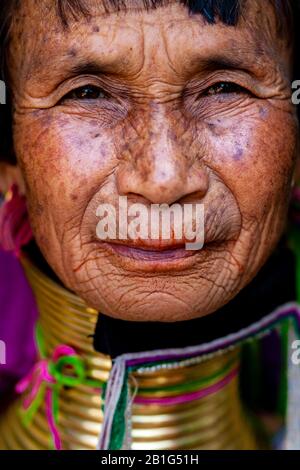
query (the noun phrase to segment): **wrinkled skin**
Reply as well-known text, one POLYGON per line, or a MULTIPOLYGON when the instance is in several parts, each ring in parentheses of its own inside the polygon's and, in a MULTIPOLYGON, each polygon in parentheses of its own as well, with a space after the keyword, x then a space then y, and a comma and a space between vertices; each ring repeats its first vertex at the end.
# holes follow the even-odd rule
POLYGON ((92 18, 69 22, 69 29, 64 29, 47 1, 24 0, 13 25, 9 61, 14 98, 14 139, 16 155, 25 181, 31 221, 37 242, 48 262, 65 285, 85 299, 88 304, 109 315, 129 320, 152 321, 177 321, 207 315, 228 302, 252 279, 275 247, 284 229, 297 150, 297 123, 295 111, 290 99, 291 49, 276 32, 274 11, 263 1, 251 1, 237 27, 229 27, 220 23, 210 26, 198 15, 190 16, 184 7, 175 3, 147 12, 129 10, 104 16, 98 2, 90 2, 92 18), (96 238, 96 208, 101 202, 117 204, 118 195, 128 195, 128 202, 167 203, 203 202, 205 207, 206 246, 192 256, 168 262, 150 262, 121 255, 96 238), (100 87, 105 93, 94 99, 82 99, 70 91, 89 84, 100 87), (225 81, 240 85, 228 93, 212 92, 212 86, 225 81), (74 72, 73 68, 86 61, 98 66, 74 72))

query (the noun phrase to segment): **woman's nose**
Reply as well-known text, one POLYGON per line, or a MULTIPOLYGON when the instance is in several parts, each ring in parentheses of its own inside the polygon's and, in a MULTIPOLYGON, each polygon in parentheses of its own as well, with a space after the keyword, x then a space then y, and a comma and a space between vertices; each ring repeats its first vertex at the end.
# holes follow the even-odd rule
POLYGON ((126 162, 121 162, 117 175, 117 182, 118 190, 120 195, 138 195, 155 204, 171 204, 192 194, 197 193, 197 198, 203 198, 208 189, 209 181, 207 172, 202 163, 198 162, 188 154, 188 148, 184 151, 178 139, 172 137, 170 132, 166 125, 162 125, 154 133, 153 128, 148 135, 149 137, 140 150, 141 154, 137 155, 134 149, 131 149, 132 157, 126 159, 126 162))

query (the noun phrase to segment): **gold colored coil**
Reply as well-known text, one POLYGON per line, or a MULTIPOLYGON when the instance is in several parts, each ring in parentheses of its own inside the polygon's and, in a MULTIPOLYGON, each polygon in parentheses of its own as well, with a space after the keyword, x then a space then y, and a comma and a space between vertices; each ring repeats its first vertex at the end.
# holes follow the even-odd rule
MULTIPOLYGON (((204 398, 176 405, 154 404, 134 404, 132 410, 131 430, 132 436, 132 450, 237 449, 256 449, 256 443, 240 402, 238 377, 235 377, 218 392, 204 398)), ((39 323, 43 332, 45 349, 49 359, 57 345, 64 344, 72 346, 84 360, 88 378, 107 381, 111 367, 111 358, 94 351, 91 336, 94 332, 98 314, 94 309, 90 309, 82 300, 47 277, 27 259, 23 257, 22 262, 26 275, 35 295, 39 311, 39 323)), ((64 450, 95 449, 100 431, 103 418, 101 409, 102 401, 99 393, 84 384, 73 388, 62 388, 59 397, 59 429, 64 450)), ((174 386, 212 376, 222 370, 227 364, 238 365, 240 353, 239 347, 189 366, 138 371, 131 374, 129 383, 137 385, 137 396, 164 397, 177 394, 163 387, 174 386)), ((0 449, 51 449, 51 439, 44 404, 38 409, 29 426, 23 425, 20 412, 24 398, 22 395, 12 404, 0 418, 0 449)))

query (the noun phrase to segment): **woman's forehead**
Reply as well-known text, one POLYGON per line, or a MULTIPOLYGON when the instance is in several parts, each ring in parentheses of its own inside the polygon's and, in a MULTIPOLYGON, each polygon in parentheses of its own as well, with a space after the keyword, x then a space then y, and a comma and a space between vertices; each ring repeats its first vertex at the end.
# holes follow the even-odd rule
POLYGON ((101 28, 115 16, 119 15, 127 17, 137 14, 135 19, 146 17, 159 7, 164 6, 155 17, 155 22, 167 24, 183 16, 187 19, 196 20, 199 24, 210 25, 216 30, 212 23, 225 26, 223 31, 235 29, 241 24, 258 33, 263 27, 276 36, 277 32, 275 27, 278 22, 273 3, 280 4, 282 0, 267 0, 267 5, 265 0, 226 0, 177 0, 63 0, 54 0, 56 1, 42 0, 38 3, 33 0, 23 0, 13 16, 12 33, 17 30, 19 39, 25 30, 25 39, 38 34, 48 36, 50 32, 54 37, 56 33, 62 33, 66 37, 70 32, 72 37, 74 30, 82 33, 82 26, 86 25, 88 30, 90 24, 100 22, 101 28), (236 22, 240 23, 234 26, 236 22))
POLYGON ((81 17, 91 18, 95 13, 111 14, 120 11, 130 11, 135 10, 139 11, 150 10, 176 3, 180 4, 186 7, 190 14, 199 14, 209 23, 220 21, 228 25, 235 25, 241 16, 245 17, 250 6, 254 8, 260 16, 266 12, 266 6, 271 5, 274 10, 276 10, 278 23, 286 23, 286 18, 291 12, 291 5, 294 0, 205 0, 53 0, 41 0, 37 2, 34 0, 23 0, 21 3, 17 0, 11 0, 7 2, 14 11, 14 5, 20 7, 27 6, 31 11, 42 12, 47 15, 50 12, 55 13, 65 26, 81 17))
MULTIPOLYGON (((47 10, 50 7, 55 8, 58 15, 64 24, 66 25, 71 21, 81 16, 88 16, 92 14, 93 10, 101 11, 106 14, 113 13, 118 11, 139 10, 149 10, 175 3, 179 3, 185 6, 191 14, 201 14, 207 21, 211 23, 218 19, 224 23, 229 25, 233 25, 237 22, 242 9, 248 0, 154 0, 57 0, 49 2, 49 0, 41 0, 40 4, 44 4, 47 10)), ((283 0, 273 0, 278 2, 283 0)))
MULTIPOLYGON (((38 5, 32 0, 25 0, 12 29, 12 40, 9 67, 13 67, 12 76, 18 68, 18 80, 56 80, 55 74, 62 75, 87 64, 95 64, 96 69, 118 74, 120 69, 133 76, 150 49, 145 50, 145 43, 155 42, 160 49, 164 47, 176 70, 189 73, 189 63, 196 62, 201 65, 201 59, 204 66, 224 60, 231 67, 263 65, 279 66, 281 56, 285 67, 290 55, 286 53, 286 40, 283 48, 275 27, 276 18, 271 4, 264 8, 264 14, 259 7, 262 0, 256 0, 250 3, 236 26, 225 25, 221 20, 212 25, 200 15, 189 14, 186 7, 175 2, 162 8, 138 11, 127 10, 116 13, 103 13, 103 5, 95 0, 85 1, 85 12, 81 12, 82 17, 71 20, 66 28, 57 17, 57 11, 45 0, 38 5)), ((69 9, 73 0, 68 0, 69 9)), ((74 2, 78 9, 81 3, 74 2)))

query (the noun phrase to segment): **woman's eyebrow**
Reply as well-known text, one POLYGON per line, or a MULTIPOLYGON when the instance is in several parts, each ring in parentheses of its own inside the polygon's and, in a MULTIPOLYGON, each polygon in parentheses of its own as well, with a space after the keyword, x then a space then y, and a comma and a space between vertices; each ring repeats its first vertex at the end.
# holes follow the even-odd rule
POLYGON ((41 76, 43 76, 45 83, 49 81, 60 82, 61 78, 70 79, 82 75, 96 75, 100 76, 106 74, 113 74, 118 72, 118 63, 119 61, 119 70, 121 67, 121 61, 112 60, 114 61, 103 60, 83 59, 76 61, 76 59, 66 61, 59 60, 57 56, 53 61, 50 71, 48 67, 45 76, 45 67, 43 70, 39 63, 39 69, 35 70, 30 74, 29 81, 40 81, 41 76))
POLYGON ((192 60, 196 67, 198 72, 213 72, 219 70, 237 70, 251 74, 261 70, 261 64, 265 65, 272 66, 272 57, 265 49, 251 48, 252 47, 243 48, 239 45, 238 47, 234 46, 230 49, 224 48, 221 52, 213 53, 204 57, 200 55, 192 60))
POLYGON ((124 62, 119 58, 107 59, 109 58, 101 58, 91 59, 87 57, 86 60, 84 57, 75 62, 67 64, 69 65, 64 64, 64 68, 63 70, 64 74, 70 78, 77 76, 84 75, 92 75, 117 74, 121 74, 125 72, 124 66, 124 62))
POLYGON ((213 71, 221 69, 230 70, 236 70, 236 69, 248 71, 250 65, 253 63, 249 61, 247 62, 235 58, 231 58, 222 56, 223 57, 214 57, 206 59, 200 59, 199 64, 200 69, 206 71, 213 71))
POLYGON ((70 72, 69 70, 70 75, 74 76, 81 75, 100 75, 108 71, 108 67, 111 71, 112 65, 112 64, 99 63, 95 61, 85 61, 71 67, 70 72))

